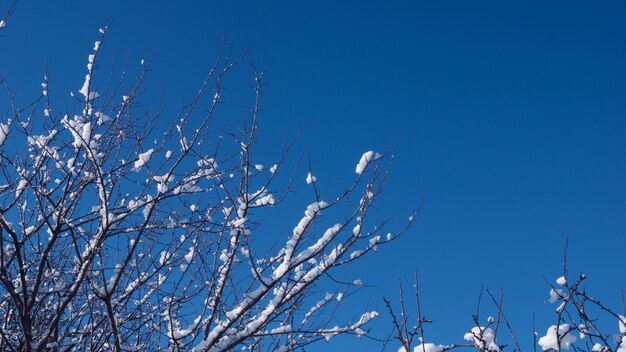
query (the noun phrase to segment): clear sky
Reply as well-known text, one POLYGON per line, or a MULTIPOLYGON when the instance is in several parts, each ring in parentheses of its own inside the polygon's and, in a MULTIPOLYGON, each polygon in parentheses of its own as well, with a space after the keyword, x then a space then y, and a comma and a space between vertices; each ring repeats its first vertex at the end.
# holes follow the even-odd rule
MULTIPOLYGON (((620 289, 625 288, 626 214, 626 2, 616 1, 345 1, 22 1, 18 3, 0 41, 0 72, 23 97, 38 93, 45 62, 58 91, 78 91, 84 79, 86 58, 100 28, 112 20, 106 49, 112 57, 133 62, 160 50, 147 86, 154 91, 154 107, 162 92, 166 107, 176 108, 183 97, 193 94, 217 51, 223 32, 240 52, 253 45, 249 55, 258 66, 268 66, 262 121, 261 153, 275 151, 274 138, 282 142, 304 127, 296 149, 311 150, 312 162, 321 186, 331 190, 334 184, 353 175, 355 162, 365 150, 390 151, 395 154, 392 176, 379 205, 380 214, 392 215, 398 224, 423 198, 423 209, 410 232, 353 269, 367 283, 377 285, 356 297, 353 305, 375 307, 385 316, 382 295, 396 299, 398 278, 409 288, 415 268, 419 268, 425 313, 435 323, 427 329, 427 340, 437 343, 459 343, 471 324, 480 287, 505 290, 505 309, 525 346, 531 347, 531 315, 535 311, 540 334, 556 319, 547 320, 554 308, 541 302, 549 296, 542 274, 551 281, 560 276, 564 241, 569 238, 571 272, 587 272, 591 294, 619 308, 620 289)), ((379 350, 375 344, 340 338, 316 350, 353 346, 354 350, 379 350)), ((247 62, 231 77, 230 86, 244 91, 252 76, 247 62)), ((308 196, 303 168, 295 198, 308 196)), ((233 105, 234 114, 244 111, 242 105, 233 105)), ((389 328, 381 319, 377 332, 389 328)), ((295 218, 284 226, 288 230, 299 219, 295 218)), ((0 12, 8 6, 8 1, 1 0, 0 12)))

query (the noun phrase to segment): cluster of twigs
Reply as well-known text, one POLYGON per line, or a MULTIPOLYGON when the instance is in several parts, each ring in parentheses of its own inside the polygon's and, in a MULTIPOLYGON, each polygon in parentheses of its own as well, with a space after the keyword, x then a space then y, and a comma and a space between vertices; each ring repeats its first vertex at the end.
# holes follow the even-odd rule
MULTIPOLYGON (((626 317, 589 295, 584 284, 587 277, 584 273, 576 276, 574 281, 570 281, 567 262, 567 241, 564 254, 563 276, 557 279, 555 284, 547 282, 550 292, 550 298, 546 303, 559 303, 555 311, 555 324, 549 327, 545 336, 540 338, 535 329, 535 322, 533 317, 533 329, 532 348, 535 352, 539 349, 558 351, 572 348, 577 351, 600 352, 626 352, 626 317), (617 326, 618 332, 614 333, 617 326)), ((401 346, 400 351, 431 352, 441 352, 457 348, 471 348, 484 352, 495 352, 507 349, 511 344, 500 344, 498 336, 502 326, 506 327, 512 343, 513 351, 522 352, 522 347, 503 308, 504 296, 502 289, 497 296, 490 290, 480 290, 476 311, 472 316, 474 327, 465 334, 465 340, 470 342, 446 345, 435 345, 427 342, 424 336, 425 324, 433 322, 423 316, 419 298, 419 282, 416 270, 415 279, 415 304, 417 312, 417 323, 410 322, 409 312, 405 306, 402 287, 400 283, 399 313, 393 309, 391 301, 385 298, 384 301, 392 320, 394 336, 386 340, 386 345, 392 343, 401 346), (488 317, 486 326, 480 323, 479 315, 483 293, 486 292, 497 313, 495 318, 488 317)), ((622 292, 622 312, 624 309, 622 292)))

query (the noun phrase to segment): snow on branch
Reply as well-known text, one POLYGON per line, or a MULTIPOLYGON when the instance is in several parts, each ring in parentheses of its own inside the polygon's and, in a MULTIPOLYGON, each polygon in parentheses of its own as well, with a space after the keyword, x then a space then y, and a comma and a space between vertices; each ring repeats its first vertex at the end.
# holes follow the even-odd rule
MULTIPOLYGON (((476 313, 472 315, 473 325, 462 337, 465 342, 442 345, 426 342, 425 333, 428 324, 433 323, 422 314, 419 286, 416 271, 415 282, 415 297, 417 317, 410 318, 409 309, 405 303, 402 285, 400 284, 399 313, 388 298, 383 300, 391 318, 391 337, 385 340, 385 344, 394 344, 401 347, 397 351, 442 352, 454 349, 469 348, 480 352, 521 351, 530 347, 535 350, 560 352, 566 350, 597 352, 626 352, 626 318, 596 299, 588 295, 588 289, 583 286, 587 276, 583 273, 576 278, 568 277, 567 262, 565 258, 563 269, 563 274, 554 281, 559 288, 555 288, 553 284, 548 283, 549 297, 544 303, 551 304, 558 303, 557 309, 552 310, 557 324, 541 324, 547 327, 543 336, 535 330, 530 341, 519 340, 504 308, 504 293, 501 289, 499 297, 489 290, 481 290, 478 300, 476 313), (494 314, 482 320, 480 314, 484 308, 481 301, 485 291, 495 310, 494 314), (508 335, 501 332, 507 331, 508 335)), ((533 316, 533 330, 536 323, 533 316)))
MULTIPOLYGON (((379 315, 374 311, 361 311, 352 319, 342 319, 334 315, 348 296, 363 287, 356 278, 341 282, 328 278, 341 267, 370 253, 400 235, 410 223, 395 232, 383 231, 387 221, 375 221, 373 205, 388 177, 384 156, 369 151, 360 159, 355 181, 336 196, 324 201, 317 194, 301 206, 304 215, 299 219, 277 218, 281 229, 262 226, 285 201, 294 184, 282 175, 292 143, 265 169, 255 155, 263 73, 255 72, 255 102, 252 119, 237 128, 240 134, 230 134, 231 139, 211 134, 215 129, 209 127, 219 106, 222 79, 243 60, 243 55, 234 57, 229 50, 222 51, 193 99, 170 121, 141 108, 151 102, 139 93, 152 59, 142 59, 136 82, 128 82, 124 72, 118 81, 102 81, 96 66, 108 27, 104 27, 87 56, 87 71, 74 106, 53 108, 48 87, 54 84, 46 74, 38 102, 0 116, 0 200, 1 208, 0 300, 0 349, 37 351, 164 350, 225 351, 244 348, 291 350, 340 334, 366 335, 369 323, 379 315), (54 114, 54 111, 75 111, 80 114, 54 114), (97 92, 94 87, 115 87, 97 92), (330 293, 318 294, 322 286, 330 293)), ((305 180, 316 188, 317 177, 309 173, 305 180)), ((17 106, 12 94, 2 98, 17 106)))

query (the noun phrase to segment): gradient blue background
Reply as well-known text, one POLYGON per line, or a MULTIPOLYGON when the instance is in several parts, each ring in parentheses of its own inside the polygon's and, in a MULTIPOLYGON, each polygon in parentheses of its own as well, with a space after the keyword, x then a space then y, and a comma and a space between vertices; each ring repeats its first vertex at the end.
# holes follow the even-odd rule
MULTIPOLYGON (((617 1, 298 1, 85 1, 19 1, 0 41, 0 72, 21 98, 38 94, 46 60, 58 97, 81 88, 87 58, 98 29, 113 20, 104 51, 121 62, 128 56, 130 64, 160 49, 147 85, 154 94, 154 105, 146 95, 145 103, 157 106, 162 92, 167 109, 174 109, 196 91, 225 31, 237 53, 252 45, 249 57, 259 66, 268 66, 259 154, 275 152, 282 142, 304 125, 296 150, 311 150, 315 174, 330 194, 337 181, 352 178, 355 163, 365 150, 391 151, 395 154, 392 178, 378 207, 398 223, 423 199, 423 209, 410 233, 353 268, 366 283, 375 285, 345 305, 355 316, 365 304, 382 312, 376 330, 382 336, 388 327, 381 296, 397 299, 397 279, 402 279, 409 292, 414 271, 419 266, 425 315, 435 323, 428 327, 426 340, 437 343, 459 343, 471 324, 480 287, 505 290, 505 309, 526 350, 532 347, 531 313, 535 312, 540 335, 554 322, 552 306, 542 303, 548 293, 542 274, 551 281, 560 276, 565 238, 569 238, 571 272, 587 272, 591 294, 620 310, 620 291, 626 284, 626 3, 617 1)), ((310 350, 381 350, 376 343, 340 337, 310 350)), ((230 77, 230 87, 244 91, 252 76, 248 61, 230 77)), ((240 122, 245 110, 238 101, 232 101, 233 126, 240 122)), ((295 197, 309 197, 303 168, 295 197)), ((1 12, 9 2, 1 1, 1 12)), ((398 344, 387 348, 396 352, 398 344)))

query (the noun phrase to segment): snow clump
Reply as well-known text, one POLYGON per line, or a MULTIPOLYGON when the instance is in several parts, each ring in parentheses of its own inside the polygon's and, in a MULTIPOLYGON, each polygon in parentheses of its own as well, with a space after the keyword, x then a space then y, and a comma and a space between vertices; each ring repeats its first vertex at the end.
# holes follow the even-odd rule
POLYGON ((563 324, 558 327, 558 339, 557 336, 557 329, 556 325, 553 325, 548 328, 546 335, 539 339, 538 344, 542 347, 543 351, 552 350, 569 349, 570 346, 576 341, 576 337, 570 333, 573 329, 571 328, 569 324, 563 324), (560 348, 558 341, 560 338, 560 348))
POLYGON ((382 155, 378 153, 374 153, 373 151, 366 151, 361 157, 359 162, 356 167, 355 172, 359 175, 363 173, 369 162, 379 159, 382 155))

